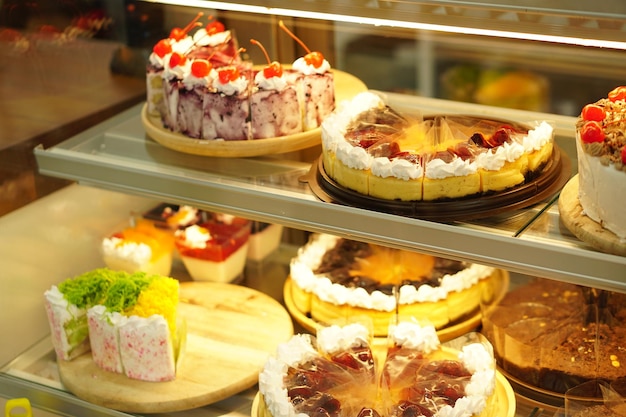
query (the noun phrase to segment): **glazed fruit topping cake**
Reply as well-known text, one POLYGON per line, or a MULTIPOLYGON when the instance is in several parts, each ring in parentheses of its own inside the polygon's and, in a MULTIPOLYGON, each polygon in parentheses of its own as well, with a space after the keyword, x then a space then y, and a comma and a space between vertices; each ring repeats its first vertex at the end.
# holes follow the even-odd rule
POLYGON ((311 235, 309 242, 299 250, 297 255, 290 263, 291 295, 295 308, 320 323, 330 323, 339 318, 363 315, 372 319, 374 335, 385 337, 389 321, 398 315, 420 317, 427 319, 439 329, 474 312, 478 309, 482 292, 495 270, 491 267, 445 259, 416 252, 399 250, 323 234, 311 235))
POLYGON ((626 87, 620 86, 609 93, 607 97, 588 105, 583 108, 576 125, 579 186, 578 195, 579 201, 585 215, 616 235, 621 242, 626 242, 626 219, 623 208, 623 199, 626 194, 626 87))
POLYGON ((205 27, 198 21, 203 15, 199 14, 187 27, 173 30, 169 37, 160 41, 154 46, 147 69, 147 113, 160 118, 164 128, 191 138, 213 140, 246 140, 288 136, 318 128, 324 118, 335 109, 334 77, 328 62, 320 52, 311 51, 280 21, 280 27, 306 50, 307 54, 297 59, 290 68, 286 69, 279 63, 271 60, 265 49, 258 41, 251 39, 251 43, 260 47, 266 56, 267 65, 259 69, 241 58, 243 48, 238 48, 238 42, 233 33, 217 21, 210 21, 205 27))
POLYGON ((442 115, 426 118, 418 114, 401 114, 388 106, 382 97, 371 92, 360 93, 325 120, 322 126, 323 167, 327 175, 339 185, 361 194, 385 200, 418 201, 429 201, 485 195, 507 190, 532 180, 553 157, 553 127, 544 120, 529 126, 477 117, 454 115, 442 115))
POLYGON ((497 401, 495 397, 495 364, 489 343, 480 339, 466 343, 460 351, 441 348, 434 327, 406 321, 390 326, 387 351, 376 352, 370 345, 371 336, 365 324, 354 323, 343 326, 334 325, 320 329, 316 337, 303 334, 297 335, 279 347, 276 356, 269 359, 259 377, 260 396, 260 415, 289 417, 300 415, 315 417, 367 417, 394 416, 403 417, 486 416, 497 415, 497 401))

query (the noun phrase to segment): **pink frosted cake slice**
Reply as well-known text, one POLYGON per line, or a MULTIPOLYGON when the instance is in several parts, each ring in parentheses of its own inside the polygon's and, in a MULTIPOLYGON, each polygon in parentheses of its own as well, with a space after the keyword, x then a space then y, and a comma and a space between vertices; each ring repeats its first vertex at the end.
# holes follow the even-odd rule
POLYGON ((292 71, 300 75, 300 77, 290 73, 290 77, 296 77, 296 83, 301 103, 301 109, 303 120, 303 130, 307 131, 321 126, 322 121, 334 111, 335 107, 334 78, 330 65, 326 59, 320 54, 314 53, 310 53, 305 56, 298 58, 293 64, 292 71))
POLYGON ((154 315, 148 318, 142 318, 135 316, 129 317, 127 321, 119 326, 120 353, 126 377, 147 381, 168 381, 176 378, 176 367, 174 349, 167 321, 163 316, 154 315))
POLYGON ((334 84, 334 78, 331 71, 321 74, 315 74, 305 75, 302 79, 302 86, 305 99, 304 103, 304 130, 310 130, 319 127, 324 119, 331 114, 335 107, 334 84))
POLYGON ((213 85, 217 74, 208 60, 200 59, 195 59, 190 66, 190 71, 186 74, 182 80, 178 94, 178 111, 177 118, 180 132, 183 134, 192 138, 202 138, 203 116, 204 107, 203 105, 206 95, 214 91, 213 85))
POLYGON ((89 309, 87 313, 90 339, 90 344, 92 351, 92 357, 97 366, 103 369, 111 372, 124 373, 120 352, 118 327, 128 319, 119 313, 115 312, 111 313, 106 311, 106 307, 102 305, 98 305, 89 309))
POLYGON ((214 85, 216 91, 206 93, 203 103, 202 138, 207 139, 242 140, 250 139, 249 108, 249 101, 251 84, 250 79, 250 71, 237 67, 223 67, 217 70, 218 75, 214 85))
POLYGON ((73 304, 68 301, 55 285, 45 292, 45 307, 50 327, 52 341, 57 357, 64 360, 70 360, 79 356, 86 352, 90 349, 87 323, 85 319, 86 310, 73 304))
POLYGON ((288 78, 283 75, 281 67, 281 75, 276 74, 267 78, 264 71, 258 71, 255 77, 255 85, 250 98, 251 132, 253 139, 277 137, 294 134, 302 132, 302 122, 301 113, 297 90, 294 85, 288 83, 288 78))
POLYGON ((202 126, 203 104, 206 88, 200 87, 195 87, 191 89, 183 88, 179 90, 178 105, 177 107, 178 111, 177 115, 178 125, 181 133, 192 138, 202 138, 202 126))

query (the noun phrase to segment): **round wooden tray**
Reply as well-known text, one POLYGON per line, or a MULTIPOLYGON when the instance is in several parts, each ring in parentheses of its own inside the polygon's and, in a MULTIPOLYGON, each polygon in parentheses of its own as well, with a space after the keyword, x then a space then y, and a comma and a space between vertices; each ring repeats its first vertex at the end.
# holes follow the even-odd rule
POLYGON ((599 224, 584 214, 578 198, 579 179, 578 174, 571 178, 560 193, 558 204, 560 217, 563 223, 578 239, 603 252, 622 256, 626 256, 626 242, 621 241, 619 237, 612 232, 604 228, 599 224))
MULTIPOLYGON (((498 371, 496 371, 496 382, 495 393, 497 400, 498 417, 515 417, 516 405, 515 393, 506 378, 498 371)), ((251 407, 251 417, 277 417, 270 415, 262 401, 260 392, 256 394, 251 407)))
MULTIPOLYGON (((479 307, 474 312, 469 314, 437 331, 437 335, 442 343, 453 339, 478 328, 481 323, 482 317, 479 307)), ((293 283, 291 277, 287 277, 283 289, 283 294, 284 302, 289 312, 297 323, 310 332, 315 333, 323 324, 308 316, 307 312, 302 311, 295 306, 291 291, 293 283)), ((495 293, 494 300, 489 302, 497 302, 507 293, 510 276, 507 271, 497 269, 489 279, 492 280, 493 289, 495 293)), ((386 343, 386 337, 376 337, 375 343, 386 343)))
POLYGON ((258 382, 258 374, 269 357, 280 343, 287 341, 293 334, 293 324, 287 311, 274 299, 258 291, 237 285, 203 282, 187 282, 180 285, 180 313, 187 323, 187 345, 176 380, 165 382, 149 382, 130 379, 123 375, 106 371, 96 366, 89 352, 72 361, 58 361, 59 372, 62 383, 68 390, 83 400, 112 409, 130 413, 159 413, 179 411, 200 407, 222 400, 253 386, 258 382))
POLYGON ((361 194, 340 185, 327 175, 324 169, 322 157, 312 164, 310 171, 299 179, 299 181, 308 183, 313 193, 322 201, 367 209, 380 212, 428 220, 449 222, 454 221, 463 221, 487 217, 522 209, 548 199, 559 191, 571 176, 571 162, 565 153, 555 145, 552 158, 536 177, 510 189, 490 194, 473 196, 456 199, 446 199, 431 201, 413 201, 385 200, 361 194))
MULTIPOLYGON (((149 137, 165 147, 181 152, 195 155, 221 157, 248 157, 283 153, 300 150, 317 145, 321 140, 321 129, 319 128, 297 134, 273 138, 234 141, 194 139, 171 131, 163 127, 161 120, 158 116, 149 115, 147 111, 147 105, 144 105, 141 114, 142 123, 149 137)), ((362 81, 350 74, 337 70, 332 70, 334 75, 335 97, 337 103, 348 99, 360 92, 366 91, 367 87, 362 81)))

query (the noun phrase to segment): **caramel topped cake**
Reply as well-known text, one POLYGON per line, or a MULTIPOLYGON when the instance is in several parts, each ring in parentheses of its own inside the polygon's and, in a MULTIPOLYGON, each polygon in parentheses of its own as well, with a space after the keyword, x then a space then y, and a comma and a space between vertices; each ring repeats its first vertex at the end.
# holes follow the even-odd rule
POLYGON ((400 316, 412 316, 428 318, 438 329, 478 309, 483 284, 487 283, 495 270, 490 267, 451 260, 410 251, 406 251, 345 239, 330 235, 314 235, 291 262, 290 269, 292 284, 291 295, 297 309, 321 323, 329 323, 336 319, 359 315, 369 316, 374 321, 374 334, 378 336, 385 335, 390 319, 400 316))

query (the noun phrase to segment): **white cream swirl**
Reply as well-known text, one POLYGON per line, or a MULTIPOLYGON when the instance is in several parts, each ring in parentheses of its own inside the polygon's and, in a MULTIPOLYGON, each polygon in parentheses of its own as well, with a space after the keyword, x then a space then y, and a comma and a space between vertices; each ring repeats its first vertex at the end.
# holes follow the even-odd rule
POLYGON ((186 75, 190 73, 191 69, 191 60, 186 59, 183 63, 172 67, 169 63, 170 58, 172 54, 168 54, 164 59, 164 66, 162 76, 163 78, 168 80, 177 79, 183 79, 186 75))
POLYGON ((330 71, 330 65, 329 63, 325 58, 319 68, 307 63, 304 57, 300 57, 293 62, 292 68, 306 75, 319 74, 323 74, 330 71))
POLYGON ((405 180, 421 178, 423 175, 423 167, 418 163, 413 163, 405 159, 397 158, 391 160, 385 157, 378 157, 373 159, 371 166, 371 170, 372 174, 383 178, 394 177, 405 180))
POLYGON ((333 325, 321 328, 318 332, 317 337, 318 347, 321 352, 332 354, 336 352, 343 351, 356 347, 367 346, 369 339, 369 331, 363 324, 357 323, 353 323, 343 326, 333 325))
POLYGON ((522 144, 526 152, 530 152, 541 149, 544 145, 548 143, 553 139, 554 133, 554 128, 549 122, 545 121, 541 121, 538 126, 533 129, 529 130, 528 134, 522 138, 522 144))
POLYGON ((256 74, 255 79, 255 84, 261 89, 266 90, 270 90, 281 91, 286 88, 288 84, 286 79, 284 75, 279 76, 274 76, 269 78, 265 77, 264 71, 261 70, 256 74))
POLYGON ((228 30, 212 34, 208 34, 208 33, 205 27, 199 29, 194 33, 193 38, 193 42, 198 46, 217 46, 225 43, 229 41, 231 37, 231 32, 228 30))
POLYGON ((111 237, 109 238, 104 238, 102 242, 102 248, 104 256, 121 259, 131 262, 136 265, 142 265, 147 262, 149 262, 152 257, 152 251, 149 245, 139 242, 127 241, 117 237, 111 237))
POLYGON ((215 85, 217 91, 226 95, 231 96, 237 95, 242 93, 246 91, 248 87, 248 81, 245 77, 241 76, 234 81, 230 81, 226 83, 221 82, 218 77, 214 85, 215 85))
POLYGON ((207 229, 197 225, 193 225, 184 229, 175 231, 175 235, 183 245, 190 248, 194 248, 203 249, 207 247, 207 242, 211 241, 212 237, 210 233, 207 229))
POLYGON ((390 339, 397 345, 402 347, 416 349, 427 354, 435 350, 441 345, 434 326, 430 325, 422 326, 416 323, 406 321, 402 321, 397 324, 390 325, 389 334, 390 339))
POLYGON ((441 179, 456 176, 464 176, 476 173, 478 168, 478 167, 475 161, 465 160, 459 157, 455 157, 452 161, 448 163, 439 158, 435 158, 426 163, 425 172, 425 177, 433 179, 441 179))
POLYGON ((217 78, 217 72, 215 69, 211 69, 208 75, 201 77, 197 77, 190 71, 182 75, 182 84, 187 90, 191 90, 197 86, 207 87, 211 87, 214 83, 217 78))
POLYGON ((293 417, 308 417, 303 413, 297 413, 294 408, 288 397, 286 388, 284 386, 284 375, 286 374, 288 367, 300 364, 319 356, 319 354, 313 347, 312 335, 298 334, 293 336, 290 340, 278 346, 276 355, 268 359, 259 375, 259 389, 263 394, 263 398, 272 416, 293 417))
POLYGON ((156 68, 161 68, 161 70, 164 66, 165 58, 168 57, 168 60, 170 55, 171 54, 167 54, 163 56, 165 57, 161 57, 157 54, 153 52, 152 52, 149 57, 149 61, 150 65, 156 68))
POLYGON ((486 170, 495 171, 501 169, 506 162, 514 162, 524 154, 524 148, 522 144, 517 142, 506 142, 500 146, 499 146, 480 153, 475 157, 477 166, 486 170))
POLYGON ((469 383, 465 387, 465 396, 457 400, 454 407, 447 405, 441 408, 436 415, 438 417, 466 417, 480 414, 487 405, 487 398, 495 391, 495 362, 493 356, 486 346, 481 343, 472 343, 462 347, 461 351, 458 356, 460 360, 468 371, 472 373, 469 383))

